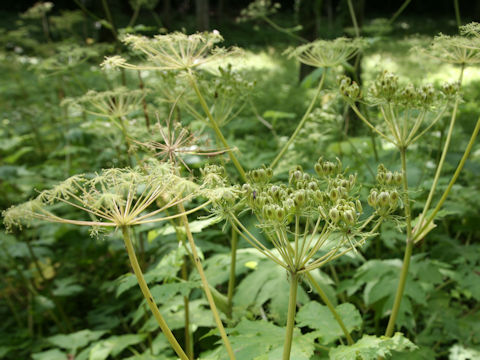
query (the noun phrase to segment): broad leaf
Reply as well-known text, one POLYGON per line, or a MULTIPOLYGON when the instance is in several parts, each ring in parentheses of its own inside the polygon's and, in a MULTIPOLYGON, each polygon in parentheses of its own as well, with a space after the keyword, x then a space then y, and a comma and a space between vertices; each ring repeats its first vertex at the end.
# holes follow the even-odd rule
POLYGON ((353 345, 349 346, 342 345, 329 351, 330 360, 375 360, 380 356, 384 357, 390 355, 394 351, 410 351, 418 348, 414 344, 400 333, 396 333, 393 337, 384 337, 386 336, 379 337, 367 335, 364 336, 353 345))

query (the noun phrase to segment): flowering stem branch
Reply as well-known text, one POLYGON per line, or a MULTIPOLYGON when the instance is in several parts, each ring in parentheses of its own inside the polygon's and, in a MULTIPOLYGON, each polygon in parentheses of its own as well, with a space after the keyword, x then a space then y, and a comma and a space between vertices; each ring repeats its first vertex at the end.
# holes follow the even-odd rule
POLYGON ((400 278, 392 310, 385 334, 386 337, 392 337, 395 325, 404 291, 413 247, 410 201, 408 193, 408 184, 406 162, 406 147, 401 147, 400 151, 402 166, 402 171, 405 213, 407 229, 406 228, 407 241, 400 278))
MULTIPOLYGON (((201 278, 202 283, 204 291, 210 306, 218 330, 224 343, 224 345, 231 360, 235 360, 235 356, 229 340, 224 328, 223 324, 221 320, 214 300, 206 277, 202 266, 200 257, 199 257, 193 237, 189 227, 188 219, 185 214, 182 218, 183 223, 187 237, 192 253, 194 259, 194 263, 201 278)), ((178 204, 179 211, 181 214, 185 213, 185 209, 182 202, 178 204)))
POLYGON ((241 177, 243 181, 247 181, 244 169, 241 165, 233 152, 230 148, 217 123, 213 117, 200 90, 197 85, 196 80, 193 74, 189 72, 190 81, 195 92, 199 100, 201 106, 207 116, 214 131, 216 135, 226 149, 229 149, 228 154, 233 163, 241 177))
POLYGON ((323 68, 323 70, 320 82, 316 90, 316 92, 308 108, 294 132, 278 154, 273 161, 270 166, 273 170, 279 161, 290 146, 291 145, 302 128, 311 112, 323 86, 327 71, 328 68, 323 68))
POLYGON ((285 337, 283 355, 282 360, 290 360, 290 355, 293 337, 293 333, 295 321, 296 307, 296 303, 298 284, 298 274, 290 272, 290 288, 289 299, 287 320, 286 333, 285 337))
POLYGON ((476 138, 479 132, 480 128, 480 117, 477 121, 476 126, 471 136, 470 140, 459 164, 454 174, 447 187, 437 205, 432 212, 432 213, 421 228, 420 230, 415 232, 414 242, 417 242, 421 240, 421 235, 433 220, 438 212, 441 208, 458 177, 470 153, 476 138))
MULTIPOLYGON (((453 130, 455 124, 457 111, 460 99, 460 95, 457 95, 451 117, 450 123, 445 142, 438 165, 436 171, 433 182, 426 202, 423 210, 420 216, 417 227, 423 227, 422 224, 428 210, 429 210, 440 176, 448 150, 450 143, 453 130)), ((464 68, 464 64, 461 68, 459 80, 459 84, 460 86, 463 78, 464 68)), ((419 234, 419 232, 416 233, 419 234)))
POLYGON ((355 36, 358 38, 360 35, 359 27, 358 24, 355 13, 353 5, 351 0, 347 0, 350 14, 354 28, 355 32, 355 36))
POLYGON ((129 233, 129 228, 125 226, 121 228, 125 244, 131 265, 140 287, 143 295, 148 305, 164 334, 172 347, 181 360, 189 360, 189 359, 177 341, 167 324, 160 312, 156 304, 145 280, 137 259, 135 252, 129 233))
POLYGON ((354 342, 344 323, 333 305, 323 290, 318 283, 309 272, 305 272, 306 276, 308 280, 315 289, 322 300, 331 312, 338 324, 341 328, 346 338, 349 345, 353 345, 354 342))
POLYGON ((238 234, 234 227, 232 227, 231 236, 231 251, 230 272, 228 285, 227 298, 228 310, 227 315, 230 320, 232 316, 233 298, 235 287, 235 283, 236 255, 238 239, 238 234))

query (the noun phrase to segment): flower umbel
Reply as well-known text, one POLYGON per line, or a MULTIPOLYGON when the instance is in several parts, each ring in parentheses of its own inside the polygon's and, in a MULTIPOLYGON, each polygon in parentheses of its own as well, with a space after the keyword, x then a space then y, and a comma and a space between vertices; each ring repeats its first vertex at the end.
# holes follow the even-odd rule
MULTIPOLYGON (((19 226, 23 223, 27 223, 32 219, 37 219, 61 223, 97 227, 122 227, 161 221, 171 218, 157 216, 167 209, 194 197, 197 188, 195 184, 178 176, 174 175, 172 166, 155 162, 151 162, 142 168, 128 169, 107 169, 93 176, 77 175, 68 179, 49 190, 44 191, 34 200, 9 209, 3 213, 5 224, 8 230, 13 226, 19 226), (63 203, 81 210, 90 215, 91 220, 75 220, 56 215, 50 211, 51 205, 63 203), (156 207, 156 200, 161 200, 162 206, 156 207)), ((208 204, 205 203, 187 213, 195 211, 208 204)), ((173 217, 183 216, 178 214, 173 217)))
POLYGON ((220 55, 222 54, 222 50, 214 47, 217 43, 223 41, 223 37, 216 31, 187 35, 179 32, 175 32, 167 35, 158 35, 152 38, 134 35, 126 35, 122 41, 133 49, 143 53, 149 61, 149 65, 134 65, 129 63, 124 59, 118 56, 104 59, 103 66, 120 67, 131 69, 175 70, 186 70, 194 68, 216 59, 220 55))
POLYGON ((363 45, 363 41, 360 39, 338 38, 334 40, 319 40, 291 49, 289 49, 285 52, 289 58, 294 57, 304 64, 316 67, 333 67, 345 62, 357 54, 363 45))

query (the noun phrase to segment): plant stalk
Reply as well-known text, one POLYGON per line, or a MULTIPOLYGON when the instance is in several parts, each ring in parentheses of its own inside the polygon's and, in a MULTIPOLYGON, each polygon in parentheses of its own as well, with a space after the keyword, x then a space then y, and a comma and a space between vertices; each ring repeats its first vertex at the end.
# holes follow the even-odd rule
POLYGON ((181 360, 190 360, 177 341, 160 312, 156 304, 145 280, 137 259, 133 245, 129 233, 128 227, 124 226, 122 229, 122 233, 131 265, 138 282, 143 295, 148 305, 165 336, 177 355, 179 356, 181 360))
POLYGON ((331 312, 338 324, 341 328, 346 338, 349 345, 353 345, 354 342, 350 334, 341 318, 333 305, 330 301, 326 294, 323 290, 318 283, 309 272, 306 272, 306 276, 308 280, 315 289, 322 300, 331 312))
MULTIPOLYGON (((183 215, 181 218, 183 222, 188 241, 191 248, 192 254, 194 259, 194 263, 201 278, 202 283, 204 291, 210 306, 216 324, 221 336, 230 359, 235 360, 235 356, 229 340, 224 328, 223 324, 221 320, 206 277, 204 272, 203 267, 194 242, 193 236, 190 230, 187 216, 183 215)), ((178 203, 179 213, 185 213, 185 209, 182 202, 178 203)))
MULTIPOLYGON (((430 189, 430 191, 426 202, 417 224, 417 228, 423 227, 422 223, 431 204, 440 176, 448 150, 450 143, 456 119, 456 116, 460 99, 459 94, 455 101, 454 107, 452 113, 449 127, 443 149, 437 167, 434 177, 433 183, 430 189)), ((463 65, 460 72, 459 83, 461 85, 463 79, 464 67, 463 65)))
POLYGON ((195 92, 199 100, 201 106, 208 118, 212 127, 213 127, 215 133, 222 143, 225 148, 228 149, 228 153, 230 158, 237 170, 241 177, 243 181, 247 181, 246 177, 245 172, 232 150, 230 148, 217 123, 213 117, 203 96, 196 82, 194 75, 189 71, 190 81, 195 92))
POLYGON ((230 270, 227 295, 228 312, 227 314, 229 319, 233 318, 232 317, 233 298, 235 287, 235 283, 236 255, 238 239, 238 233, 236 232, 234 227, 232 227, 231 236, 231 253, 230 270))
POLYGON ((354 28, 355 32, 355 36, 358 38, 360 36, 360 32, 358 24, 356 17, 354 8, 351 0, 347 0, 350 14, 354 28))
POLYGON ((438 212, 441 208, 453 186, 458 178, 468 157, 470 153, 476 138, 480 130, 480 117, 477 121, 476 125, 466 149, 456 170, 441 198, 429 217, 425 222, 421 229, 415 233, 414 242, 422 240, 418 238, 429 225, 433 220, 438 212))
POLYGON ((395 324, 398 314, 403 296, 407 278, 413 246, 410 201, 408 193, 408 185, 406 161, 406 147, 401 147, 400 151, 402 167, 404 198, 405 214, 407 227, 406 232, 407 240, 406 245, 399 283, 397 289, 393 306, 385 334, 385 336, 390 337, 393 335, 395 324))
POLYGON ((288 309, 287 322, 285 339, 284 346, 283 355, 282 360, 290 360, 290 356, 295 322, 296 308, 296 303, 298 284, 298 274, 294 273, 290 273, 290 288, 288 309))
POLYGON ((307 110, 298 125, 294 132, 278 154, 273 161, 270 166, 273 170, 279 161, 290 146, 291 145, 302 128, 311 112, 323 86, 327 71, 328 68, 324 68, 320 82, 318 86, 315 94, 307 110))

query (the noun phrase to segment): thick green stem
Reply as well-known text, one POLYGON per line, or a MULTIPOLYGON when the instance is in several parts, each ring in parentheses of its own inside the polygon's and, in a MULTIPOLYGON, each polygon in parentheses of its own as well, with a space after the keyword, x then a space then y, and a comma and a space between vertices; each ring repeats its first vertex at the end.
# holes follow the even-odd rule
MULTIPOLYGON (((201 278, 202 283, 204 291, 210 306, 218 330, 224 343, 224 345, 231 360, 235 360, 235 356, 229 340, 224 328, 223 324, 221 320, 214 300, 206 277, 204 272, 203 267, 194 242, 193 236, 190 230, 188 220, 186 214, 181 217, 194 260, 194 263, 201 278)), ((180 213, 185 213, 185 209, 183 203, 179 203, 178 207, 180 213)))
POLYGON ((410 0, 406 0, 395 13, 389 21, 390 26, 395 20, 396 20, 409 4, 412 1, 410 0))
POLYGON ((287 29, 281 27, 271 20, 266 16, 262 16, 262 19, 273 28, 278 31, 286 34, 299 41, 305 43, 309 41, 306 39, 293 33, 293 32, 287 29))
MULTIPOLYGON (((184 334, 185 338, 185 347, 187 355, 190 360, 194 359, 193 345, 192 340, 190 328, 190 319, 189 302, 189 298, 188 294, 184 296, 184 324, 185 330, 184 334)), ((182 265, 181 270, 182 279, 186 281, 188 278, 188 273, 187 264, 188 256, 184 256, 182 265)))
POLYGON ((238 239, 238 233, 236 232, 234 227, 232 227, 231 248, 230 274, 229 277, 227 297, 228 305, 228 311, 227 315, 230 320, 232 317, 233 298, 235 287, 235 283, 236 255, 238 239))
POLYGON ((102 0, 102 5, 106 15, 108 21, 111 27, 111 31, 114 36, 116 41, 118 41, 118 35, 116 27, 113 21, 113 18, 110 11, 107 0, 102 0))
POLYGON ((347 0, 350 14, 354 28, 355 32, 355 36, 358 38, 360 36, 360 32, 354 9, 353 5, 351 0, 347 0))
POLYGON ((410 261, 412 253, 413 245, 411 221, 411 216, 410 201, 408 193, 408 185, 406 161, 406 148, 402 147, 400 151, 402 167, 403 182, 404 200, 405 213, 407 229, 406 238, 407 236, 406 246, 400 278, 399 285, 398 285, 392 310, 387 327, 385 335, 389 337, 393 335, 395 324, 398 314, 403 296, 408 273, 410 261))
MULTIPOLYGON (((432 213, 419 230, 415 232, 415 236, 414 239, 415 243, 421 240, 421 235, 433 220, 445 201, 449 194, 453 186, 458 178, 469 155, 480 129, 480 118, 479 118, 476 125, 469 142, 460 162, 457 167, 455 172, 447 187, 437 205, 432 212, 432 213)), ((420 227, 420 223, 416 226, 420 227)))
POLYGON ((458 28, 460 29, 462 23, 461 20, 459 5, 459 4, 458 0, 454 0, 454 4, 456 20, 458 28))
POLYGON ((127 26, 128 27, 133 27, 138 17, 141 7, 139 4, 136 8, 135 6, 134 12, 131 19, 130 20, 127 26))
POLYGON ((305 113, 294 132, 290 138, 273 161, 270 166, 272 169, 274 168, 293 142, 300 131, 304 125, 314 106, 318 97, 323 86, 327 71, 327 68, 324 68, 320 82, 318 86, 315 94, 310 104, 305 113))
MULTIPOLYGON (((431 185, 430 191, 417 225, 418 228, 423 227, 423 221, 430 207, 441 173, 449 147, 456 119, 457 112, 460 99, 460 96, 457 96, 452 113, 451 119, 444 146, 441 155, 435 174, 432 186, 431 185)), ((464 69, 464 65, 462 65, 459 78, 459 85, 461 85, 463 78, 464 69)), ((416 232, 417 234, 420 232, 416 232)))
POLYGON ((160 312, 156 304, 145 280, 137 259, 129 233, 128 227, 122 227, 122 232, 129 259, 143 295, 148 305, 166 338, 178 356, 183 360, 189 360, 189 359, 177 341, 167 324, 160 312))
POLYGON ((228 152, 230 158, 240 175, 243 181, 247 181, 244 169, 239 162, 232 150, 229 146, 218 125, 211 113, 205 100, 196 82, 195 76, 189 71, 189 74, 192 86, 199 100, 201 106, 209 120, 212 127, 215 133, 222 143, 225 148, 230 150, 228 152))
POLYGON ((293 334, 295 322, 296 308, 296 303, 298 284, 298 274, 294 273, 290 273, 290 289, 288 309, 287 320, 286 333, 285 337, 283 355, 282 360, 290 360, 290 355, 293 337, 293 334))
POLYGON ((341 328, 347 340, 349 345, 353 345, 354 342, 344 323, 331 302, 323 290, 318 283, 309 272, 306 272, 306 276, 308 280, 315 289, 322 300, 331 312, 337 322, 341 328))

